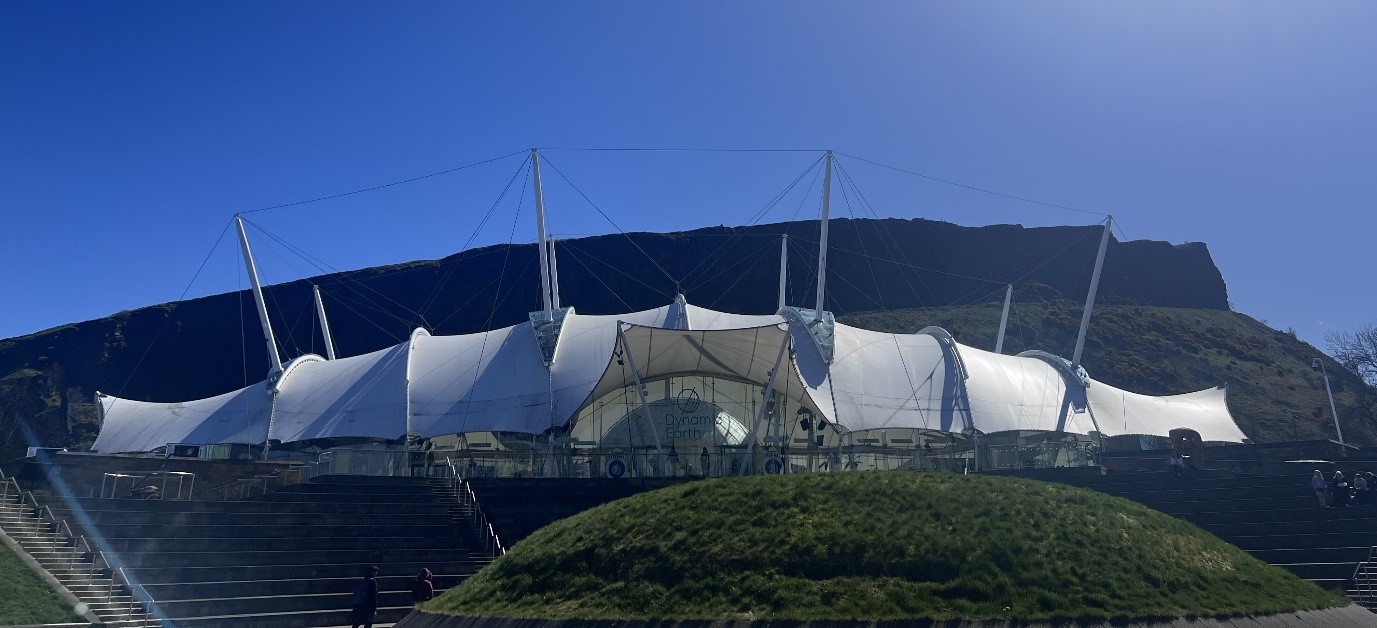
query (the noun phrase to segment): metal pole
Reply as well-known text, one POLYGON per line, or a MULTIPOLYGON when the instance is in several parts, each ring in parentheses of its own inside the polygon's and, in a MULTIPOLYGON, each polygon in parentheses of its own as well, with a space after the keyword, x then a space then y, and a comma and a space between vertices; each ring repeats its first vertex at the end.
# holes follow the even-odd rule
POLYGON ((313 293, 318 316, 320 322, 328 359, 332 360, 336 359, 336 353, 335 348, 325 312, 321 295, 318 286, 313 286, 313 293))
POLYGON ((1072 362, 1073 367, 1080 367, 1081 359, 1092 310, 1097 291, 1112 225, 1112 215, 1105 219, 1102 238, 1100 243, 1096 261, 1092 275, 1090 287, 1086 302, 1074 352, 1072 362))
POLYGON ((618 335, 620 343, 632 372, 634 381, 641 400, 641 413, 643 422, 649 425, 654 438, 657 458, 657 462, 661 455, 661 445, 657 430, 649 415, 648 403, 649 403, 647 390, 640 377, 639 372, 635 363, 633 353, 625 336, 620 321, 618 327, 618 335))
POLYGON ((556 239, 554 235, 550 233, 549 240, 549 257, 551 294, 552 308, 558 310, 561 306, 560 301, 556 251, 556 239))
POLYGON ((1340 424, 1333 396, 1332 391, 1326 369, 1322 361, 1316 358, 1316 362, 1320 365, 1331 409, 1331 413, 1336 429, 1337 436, 1341 445, 1345 443, 1340 424))
POLYGON ((782 310, 786 305, 787 267, 788 258, 787 241, 787 233, 781 237, 780 272, 779 274, 778 301, 777 311, 782 310))
POLYGON ((249 277, 266 343, 267 350, 273 371, 278 372, 282 371, 282 364, 270 323, 256 268, 246 235, 241 215, 236 214, 234 218, 247 271, 249 277))
POLYGON ((537 148, 532 148, 531 155, 534 185, 534 194, 536 213, 539 257, 541 278, 541 290, 542 304, 546 321, 552 320, 552 307, 550 285, 549 266, 545 228, 544 202, 539 169, 539 157, 537 148))
POLYGON ((1009 284, 1006 290, 1006 297, 1004 301, 1002 313, 997 338, 995 353, 1002 353, 1002 349, 1005 337, 1012 296, 1012 284, 1009 284))
MULTIPOLYGON (((756 440, 756 434, 760 429, 760 425, 763 420, 772 400, 773 389, 775 380, 785 354, 789 345, 790 337, 787 331, 784 335, 774 366, 769 373, 769 378, 763 392, 763 399, 751 430, 748 435, 747 460, 753 467, 753 451, 756 440)), ((746 465, 742 465, 742 473, 745 474, 746 465)))
POLYGON ((820 226, 819 257, 817 289, 815 312, 815 320, 820 319, 824 306, 826 265, 828 244, 828 230, 833 153, 829 149, 826 153, 825 173, 823 188, 822 208, 820 226))

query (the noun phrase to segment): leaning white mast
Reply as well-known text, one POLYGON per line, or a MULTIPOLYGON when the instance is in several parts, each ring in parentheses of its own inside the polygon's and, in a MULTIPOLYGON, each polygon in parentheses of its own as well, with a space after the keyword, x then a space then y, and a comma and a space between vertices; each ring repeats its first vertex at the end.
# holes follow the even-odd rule
POLYGON ((1012 284, 1008 284, 998 331, 995 353, 1002 353, 1002 349, 1004 342, 1008 319, 1010 311, 1012 292, 1012 284))
POLYGON ((1112 216, 1106 216, 1102 237, 1099 247, 1081 323, 1072 360, 1072 367, 1081 367, 1081 359, 1090 319, 1097 291, 1112 225, 1112 216))
POLYGON ((556 251, 556 239, 554 235, 550 233, 549 238, 549 261, 550 275, 551 301, 553 309, 558 310, 561 306, 560 301, 556 251))
POLYGON ((782 310, 786 305, 787 267, 788 260, 787 239, 787 234, 782 236, 781 243, 780 266, 777 311, 782 310))
POLYGON ((544 205, 540 174, 538 149, 532 148, 531 153, 534 187, 540 269, 541 275, 541 295, 545 321, 553 320, 549 266, 545 228, 544 205))
POLYGON ((323 304, 322 296, 318 287, 313 285, 313 294, 318 316, 320 323, 327 353, 328 360, 336 360, 336 351, 323 304))
POLYGON ((826 153, 825 173, 823 185, 823 192, 820 231, 818 275, 815 314, 815 320, 820 320, 824 306, 826 267, 828 243, 828 230, 830 195, 833 154, 830 149, 826 153))
POLYGON ((282 371, 282 363, 277 349, 274 335, 270 323, 256 268, 243 224, 242 216, 235 214, 235 222, 242 251, 255 300, 272 368, 272 373, 278 373, 282 371))

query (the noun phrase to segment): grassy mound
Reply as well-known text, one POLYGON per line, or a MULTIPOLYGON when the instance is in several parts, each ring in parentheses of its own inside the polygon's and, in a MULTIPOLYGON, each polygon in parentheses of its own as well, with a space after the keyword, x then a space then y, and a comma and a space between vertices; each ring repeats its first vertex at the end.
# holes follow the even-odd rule
POLYGON ((509 554, 423 608, 433 612, 496 617, 563 619, 686 619, 1131 618, 1259 614, 1347 605, 1347 600, 1261 562, 1192 525, 1128 501, 1082 489, 1020 479, 928 473, 874 472, 718 479, 692 483, 633 496, 552 524, 516 545, 509 554))
POLYGON ((0 626, 71 622, 80 621, 65 602, 7 547, 0 545, 0 626))

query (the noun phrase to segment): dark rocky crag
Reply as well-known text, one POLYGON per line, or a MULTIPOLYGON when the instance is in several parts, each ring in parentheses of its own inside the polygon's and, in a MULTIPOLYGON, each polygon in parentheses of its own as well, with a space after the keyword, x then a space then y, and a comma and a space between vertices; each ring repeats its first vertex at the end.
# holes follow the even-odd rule
MULTIPOLYGON (((95 415, 88 404, 94 390, 140 400, 175 401, 213 396, 263 378, 268 360, 250 295, 238 292, 148 307, 0 341, 0 457, 9 457, 26 441, 15 420, 24 417, 45 445, 72 445, 92 440, 95 415)), ((843 318, 853 313, 941 306, 966 306, 999 302, 1008 281, 1016 284, 1020 301, 1083 301, 1101 231, 1098 227, 1026 228, 1014 225, 969 228, 927 220, 838 220, 830 225, 828 307, 843 318)), ((481 247, 441 259, 351 271, 275 285, 267 289, 271 315, 284 359, 308 352, 323 352, 311 302, 311 283, 321 286, 339 353, 352 356, 404 341, 417 326, 438 334, 468 333, 518 323, 539 306, 537 252, 530 244, 481 247)), ((741 313, 766 313, 774 310, 778 272, 778 235, 788 233, 791 243, 789 303, 811 307, 815 290, 817 220, 736 228, 716 227, 666 234, 608 235, 561 241, 558 254, 562 300, 584 314, 616 313, 662 306, 682 291, 693 304, 741 313)), ((1204 244, 1110 240, 1098 302, 1104 305, 1228 311, 1226 284, 1204 244)), ((1070 347, 1047 346, 1048 350, 1070 354, 1070 347)), ((1096 372, 1097 377, 1115 382, 1113 373, 1096 372)))

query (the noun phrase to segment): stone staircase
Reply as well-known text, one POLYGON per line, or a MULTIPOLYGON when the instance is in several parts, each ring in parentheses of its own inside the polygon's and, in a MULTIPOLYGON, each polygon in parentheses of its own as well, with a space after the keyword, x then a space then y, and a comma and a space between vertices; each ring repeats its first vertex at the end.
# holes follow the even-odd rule
POLYGON ((135 628, 160 625, 149 616, 142 591, 138 600, 118 571, 111 568, 98 551, 94 550, 85 537, 75 534, 70 525, 41 503, 32 493, 22 490, 16 481, 0 473, 0 527, 47 571, 83 603, 105 626, 135 628))
POLYGON ((324 476, 308 482, 284 486, 253 497, 224 501, 193 501, 77 498, 51 507, 54 517, 83 522, 78 533, 86 535, 152 603, 151 613, 163 622, 150 625, 186 627, 213 626, 288 627, 348 625, 353 588, 369 565, 379 567, 379 623, 395 622, 411 611, 410 588, 421 568, 430 568, 437 591, 452 587, 492 559, 468 522, 472 511, 456 500, 449 480, 360 476, 324 476))

